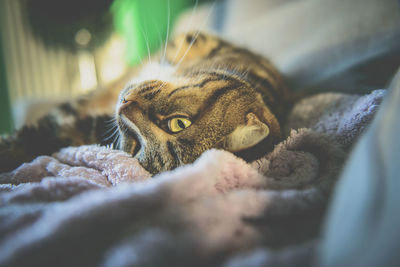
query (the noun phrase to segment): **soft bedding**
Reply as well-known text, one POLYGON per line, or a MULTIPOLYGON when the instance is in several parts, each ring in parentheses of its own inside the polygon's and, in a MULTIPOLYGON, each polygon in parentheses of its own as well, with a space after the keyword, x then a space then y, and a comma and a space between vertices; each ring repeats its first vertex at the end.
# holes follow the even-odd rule
POLYGON ((41 156, 11 172, 0 175, 0 266, 70 266, 89 265, 112 266, 246 266, 253 265, 272 266, 307 265, 312 261, 322 220, 331 192, 348 153, 357 138, 367 127, 385 95, 385 90, 377 90, 365 96, 334 93, 325 93, 305 98, 294 106, 286 124, 287 137, 263 158, 251 163, 247 163, 228 152, 216 150, 207 151, 194 163, 153 177, 140 166, 136 160, 123 152, 97 146, 68 147, 51 156, 41 156))

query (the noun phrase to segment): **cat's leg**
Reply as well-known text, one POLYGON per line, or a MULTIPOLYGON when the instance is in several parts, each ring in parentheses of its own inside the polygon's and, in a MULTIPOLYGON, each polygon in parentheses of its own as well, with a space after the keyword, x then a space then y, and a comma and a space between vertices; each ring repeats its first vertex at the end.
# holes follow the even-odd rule
POLYGON ((106 136, 106 131, 110 130, 110 135, 113 133, 111 123, 113 116, 115 104, 120 90, 109 88, 104 90, 97 90, 88 95, 60 105, 39 120, 35 125, 25 126, 11 134, 7 136, 0 137, 0 173, 12 170, 17 167, 22 163, 30 161, 39 155, 48 155, 57 151, 63 147, 97 143, 101 144, 105 141, 112 142, 112 140, 105 140, 106 136))
POLYGON ((188 33, 179 35, 174 38, 168 43, 165 56, 168 62, 175 64, 179 64, 183 62, 187 62, 199 59, 210 57, 217 53, 225 47, 229 46, 227 43, 216 37, 212 35, 199 32, 190 32, 188 33))

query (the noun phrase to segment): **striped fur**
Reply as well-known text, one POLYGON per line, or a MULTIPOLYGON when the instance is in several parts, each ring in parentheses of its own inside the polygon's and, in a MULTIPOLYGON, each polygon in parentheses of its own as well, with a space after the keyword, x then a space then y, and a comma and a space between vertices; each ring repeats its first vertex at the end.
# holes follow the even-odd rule
POLYGON ((107 122, 114 117, 117 123, 120 137, 119 148, 135 156, 146 169, 154 174, 192 162, 206 150, 212 148, 229 149, 228 144, 237 140, 252 145, 251 138, 255 138, 256 145, 239 151, 231 151, 248 160, 252 160, 263 155, 280 140, 280 126, 288 109, 288 93, 282 77, 269 61, 244 49, 236 47, 211 35, 200 33, 190 33, 175 38, 168 44, 164 60, 160 65, 152 63, 143 67, 143 72, 125 86, 122 92, 119 84, 96 92, 90 95, 62 105, 40 120, 37 126, 33 127, 26 126, 12 135, 2 139, 0 143, 0 172, 9 170, 41 154, 50 154, 65 146, 97 143, 108 144, 114 142, 113 137, 106 141, 107 122), (173 117, 189 119, 191 123, 189 127, 179 132, 171 132, 168 121, 173 117), (231 137, 236 132, 250 133, 249 137, 231 137), (247 128, 257 131, 234 131, 247 128), (260 141, 258 139, 268 133, 267 137, 260 141), (258 131, 258 125, 263 125, 258 131))
POLYGON ((255 146, 241 151, 231 151, 248 160, 256 159, 270 150, 280 139, 280 125, 288 108, 288 92, 280 74, 267 60, 244 49, 236 47, 211 35, 193 33, 176 37, 168 46, 166 60, 174 67, 167 80, 159 79, 148 80, 139 76, 121 92, 116 114, 121 136, 121 149, 133 154, 146 169, 153 173, 172 169, 178 166, 192 162, 206 150, 213 148, 226 149, 226 138, 239 127, 246 127, 250 113, 268 127, 269 135, 255 146), (173 116, 190 118, 192 125, 178 133, 171 133, 166 122, 173 116))

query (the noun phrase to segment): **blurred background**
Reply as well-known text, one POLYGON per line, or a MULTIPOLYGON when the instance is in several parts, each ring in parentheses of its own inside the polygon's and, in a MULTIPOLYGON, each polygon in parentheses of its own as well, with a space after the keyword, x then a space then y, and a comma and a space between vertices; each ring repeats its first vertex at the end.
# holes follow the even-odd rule
POLYGON ((44 0, 0 0, 0 134, 8 132, 23 125, 27 121, 31 121, 42 115, 41 111, 49 110, 44 106, 51 106, 61 101, 108 85, 122 76, 131 68, 138 64, 165 41, 167 34, 172 28, 179 14, 185 10, 208 1, 180 0, 70 0, 66 1, 44 0), (32 108, 42 105, 42 109, 32 108))
POLYGON ((164 0, 0 0, 0 134, 8 132, 23 125, 27 121, 33 121, 58 102, 111 84, 126 75, 152 52, 156 51, 170 33, 202 28, 216 32, 226 39, 269 58, 287 78, 290 89, 366 93, 376 89, 388 88, 394 74, 398 71, 397 80, 383 110, 361 144, 359 152, 354 155, 343 188, 351 188, 337 198, 338 203, 328 228, 322 254, 322 266, 399 266, 398 252, 400 247, 399 215, 398 143, 400 71, 400 0, 394 0, 164 0), (372 185, 362 192, 355 190, 359 183, 358 176, 372 185), (381 200, 382 208, 378 205, 369 205, 368 198, 381 200), (357 214, 373 215, 366 220, 357 214), (362 170, 371 170, 367 176, 362 170), (394 261, 398 264, 382 264, 394 261))
POLYGON ((395 0, 197 0, 0 0, 0 134, 19 128, 26 123, 35 121, 58 103, 102 87, 114 86, 118 89, 124 86, 123 82, 134 75, 135 69, 163 44, 166 38, 176 33, 199 29, 215 33, 234 44, 247 48, 270 59, 283 74, 292 90, 333 91, 365 94, 372 90, 386 88, 400 64, 400 2, 395 0))

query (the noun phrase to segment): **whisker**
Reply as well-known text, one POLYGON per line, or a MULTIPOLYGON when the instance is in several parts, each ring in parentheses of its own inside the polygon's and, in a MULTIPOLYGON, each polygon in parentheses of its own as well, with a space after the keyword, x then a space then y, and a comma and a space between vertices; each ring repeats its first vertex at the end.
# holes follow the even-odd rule
MULTIPOLYGON (((198 37, 199 33, 200 35, 200 29, 203 27, 199 27, 199 31, 198 29, 197 31, 194 38, 193 37, 188 47, 183 55, 176 65, 178 68, 180 64, 181 64, 183 60, 198 37)), ((214 9, 216 1, 214 1, 209 11, 205 20, 204 21, 202 26, 204 26, 207 22, 214 9)))
POLYGON ((105 124, 108 126, 114 126, 115 123, 116 125, 117 121, 115 118, 110 118, 109 120, 105 120, 104 123, 105 124))
MULTIPOLYGON (((145 64, 143 61, 144 54, 143 56, 142 54, 138 52, 137 55, 136 55, 140 62, 140 65, 138 66, 143 67, 145 64)), ((139 27, 140 33, 141 31, 142 36, 144 36, 143 30, 142 27, 139 27)), ((136 62, 135 63, 136 65, 136 62)))
POLYGON ((121 147, 121 143, 120 136, 121 136, 119 132, 120 131, 118 131, 116 136, 114 138, 112 144, 112 148, 115 149, 120 149, 121 147))
POLYGON ((102 134, 102 143, 108 143, 108 145, 110 145, 115 142, 115 136, 118 135, 119 131, 119 130, 118 126, 116 122, 114 122, 109 129, 102 134), (113 141, 110 142, 108 141, 112 139, 113 141))
MULTIPOLYGON (((158 63, 162 64, 166 62, 165 60, 166 56, 167 45, 169 37, 170 25, 170 0, 168 0, 167 5, 167 23, 166 38, 164 44, 164 46, 161 57, 160 58, 160 62, 158 63)), ((165 85, 168 82, 164 81, 163 82, 160 87, 162 89, 165 85)), ((159 34, 160 43, 161 45, 162 41, 161 35, 159 30, 158 32, 159 34)), ((158 76, 160 76, 160 70, 161 72, 160 68, 159 71, 158 76)))
POLYGON ((117 125, 112 125, 109 129, 104 132, 103 135, 104 136, 108 135, 110 132, 115 131, 115 130, 117 127, 117 125))
POLYGON ((143 62, 143 56, 138 53, 138 57, 140 62, 140 67, 142 67, 146 64, 143 62))
MULTIPOLYGON (((198 5, 198 0, 195 0, 195 2, 191 15, 189 19, 189 23, 186 26, 184 31, 186 36, 186 34, 187 32, 189 27, 191 27, 194 14, 196 12, 198 5)), ((182 39, 180 43, 176 53, 175 54, 174 59, 173 57, 172 62, 174 62, 177 56, 183 45, 185 39, 186 38, 182 39)))
POLYGON ((149 43, 148 35, 147 34, 145 38, 147 50, 149 62, 151 63, 151 54, 150 50, 149 43))
POLYGON ((145 40, 145 42, 147 50, 148 60, 150 64, 151 62, 151 56, 149 42, 148 36, 147 32, 142 28, 144 27, 139 27, 140 30, 142 35, 145 40))
POLYGON ((145 14, 151 18, 151 22, 154 28, 155 30, 156 28, 158 39, 158 43, 159 47, 163 47, 163 42, 160 29, 159 25, 154 18, 154 16, 152 16, 152 14, 147 13, 145 14))
POLYGON ((110 139, 119 131, 118 127, 113 128, 109 129, 105 134, 104 132, 104 136, 108 135, 111 131, 113 131, 112 134, 107 137, 103 138, 103 141, 111 140, 110 139))
POLYGON ((166 37, 164 46, 164 50, 161 62, 165 62, 166 53, 169 36, 170 24, 170 0, 168 0, 167 3, 168 14, 167 15, 167 24, 166 37))

